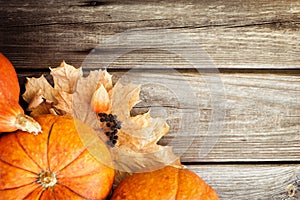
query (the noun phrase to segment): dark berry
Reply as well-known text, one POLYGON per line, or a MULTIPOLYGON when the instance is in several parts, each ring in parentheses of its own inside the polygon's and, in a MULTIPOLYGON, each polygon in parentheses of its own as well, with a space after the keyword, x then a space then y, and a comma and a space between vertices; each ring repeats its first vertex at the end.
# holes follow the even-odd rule
POLYGON ((114 147, 114 146, 117 142, 118 137, 117 134, 119 129, 120 131, 121 127, 121 122, 117 120, 117 116, 112 114, 100 113, 98 113, 99 118, 100 122, 104 122, 106 126, 107 129, 103 129, 108 131, 104 133, 106 134, 106 135, 109 140, 107 143, 109 146, 114 147))
POLYGON ((114 136, 112 135, 108 138, 112 141, 114 138, 114 136))
POLYGON ((105 142, 108 143, 106 144, 112 147, 114 147, 114 144, 110 141, 105 142))
POLYGON ((114 116, 111 114, 109 114, 108 117, 110 122, 113 122, 114 120, 114 116))
POLYGON ((118 129, 117 131, 116 129, 111 132, 112 135, 116 135, 118 133, 118 129))
POLYGON ((121 125, 120 122, 117 122, 116 124, 116 128, 119 129, 121 129, 121 125))

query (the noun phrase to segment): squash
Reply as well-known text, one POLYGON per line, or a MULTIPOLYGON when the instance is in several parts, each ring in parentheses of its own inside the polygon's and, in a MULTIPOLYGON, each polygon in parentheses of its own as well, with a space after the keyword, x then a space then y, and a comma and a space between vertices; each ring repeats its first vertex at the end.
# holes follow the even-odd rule
POLYGON ((170 166, 165 167, 151 172, 136 173, 128 177, 118 185, 113 194, 111 200, 145 200, 143 199, 160 200, 160 199, 167 200, 173 199, 176 200, 190 200, 194 199, 201 200, 217 200, 219 199, 215 191, 201 179, 201 178, 191 171, 186 169, 177 168, 170 166))
POLYGON ((15 200, 20 199, 84 199, 105 199, 110 192, 114 178, 114 169, 110 166, 111 159, 110 154, 105 144, 101 141, 89 140, 90 136, 96 134, 89 126, 80 121, 69 116, 58 116, 49 114, 39 116, 35 119, 42 125, 43 132, 37 136, 33 136, 22 131, 18 131, 15 133, 8 133, 0 135, 0 193, 1 199, 11 199, 15 200), (92 149, 94 144, 98 151, 97 157, 93 156, 88 149, 92 149))
POLYGON ((30 117, 24 114, 24 110, 22 108, 19 104, 20 89, 18 80, 17 75, 13 66, 9 60, 2 54, 0 52, 0 132, 10 132, 14 131, 18 129, 34 133, 35 134, 40 133, 41 129, 40 125, 30 117))

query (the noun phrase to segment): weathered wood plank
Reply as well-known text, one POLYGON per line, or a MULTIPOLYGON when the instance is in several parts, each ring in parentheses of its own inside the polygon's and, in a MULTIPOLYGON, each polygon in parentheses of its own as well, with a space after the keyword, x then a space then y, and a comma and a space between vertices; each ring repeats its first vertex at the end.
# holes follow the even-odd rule
MULTIPOLYGON (((178 35, 178 43, 173 44, 173 47, 198 56, 198 52, 194 44, 201 46, 219 68, 298 68, 300 64, 299 54, 300 50, 300 2, 295 0, 287 1, 277 1, 264 0, 254 1, 248 0, 214 1, 200 0, 178 1, 174 2, 169 0, 160 1, 152 0, 142 2, 130 1, 106 1, 82 1, 28 1, 0 2, 0 51, 6 54, 18 68, 46 68, 64 59, 75 65, 79 66, 84 60, 89 52, 115 34, 134 29, 140 29, 140 35, 144 34, 149 37, 156 37, 165 33, 161 30, 167 29, 178 35), (194 43, 184 40, 179 36, 183 31, 194 43), (148 32, 150 27, 153 32, 148 32)), ((155 64, 159 63, 164 66, 181 68, 192 67, 183 60, 181 55, 176 55, 157 49, 136 51, 120 58, 114 67, 125 68, 132 65, 144 64, 146 60, 155 64)), ((135 48, 143 47, 148 44, 147 39, 139 41, 136 37, 127 42, 135 44, 135 48)), ((161 43, 168 41, 168 36, 165 36, 161 43)), ((107 54, 115 54, 116 49, 107 54)), ((195 62, 201 64, 201 58, 195 62)))
POLYGON ((182 155, 184 161, 250 161, 274 160, 279 161, 300 159, 299 133, 300 127, 300 78, 299 74, 290 75, 276 74, 238 73, 208 74, 196 72, 185 72, 179 73, 172 71, 149 71, 143 70, 139 73, 130 73, 130 81, 144 84, 142 95, 143 103, 138 106, 152 109, 153 115, 161 116, 168 119, 171 129, 171 133, 165 139, 163 143, 173 145, 175 151, 182 155))
POLYGON ((295 200, 300 197, 299 190, 294 196, 289 198, 286 188, 288 185, 292 184, 298 179, 300 167, 299 165, 203 165, 201 166, 188 166, 188 168, 195 172, 214 188, 218 193, 220 199, 241 200, 257 199, 264 200, 295 200))
POLYGON ((47 68, 56 66, 63 60, 78 67, 82 65, 88 70, 95 67, 107 67, 118 78, 124 79, 129 71, 116 69, 147 68, 169 68, 169 70, 154 70, 130 71, 128 81, 143 83, 141 97, 143 101, 135 107, 135 112, 144 112, 150 108, 153 116, 166 118, 171 128, 170 133, 161 140, 161 144, 174 146, 174 150, 191 170, 195 171, 206 181, 216 189, 222 199, 285 199, 287 195, 285 190, 286 186, 294 181, 299 173, 299 165, 255 165, 256 161, 299 163, 300 157, 300 68, 300 1, 262 0, 238 0, 222 1, 194 0, 164 1, 150 0, 141 2, 133 1, 22 1, 18 0, 13 2, 0 1, 0 49, 13 63, 17 69, 22 89, 24 91, 25 76, 38 76, 44 72, 50 80, 47 68), (208 54, 215 65, 210 66, 213 70, 202 69, 198 72, 195 67, 208 67, 203 64, 206 58, 199 49, 208 54), (90 51, 100 45, 99 60, 85 60, 90 51), (109 41, 106 46, 102 43, 119 33, 132 37, 109 41), (240 163, 250 161, 248 165, 244 164, 211 165, 211 163, 224 163, 229 162, 240 163), (189 54, 196 64, 188 62, 184 53, 189 54), (115 55, 121 56, 113 62, 106 58, 115 55), (119 54, 125 47, 132 51, 126 54, 119 54), (139 34, 128 34, 128 30, 137 29, 139 34), (209 163, 209 165, 188 165, 192 163, 209 163), (220 73, 213 67, 224 68, 220 73), (297 69, 287 71, 277 69, 297 69), (188 68, 189 70, 172 70, 188 68), (171 34, 165 34, 167 29, 171 34), (236 68, 243 70, 230 70, 236 68))
MULTIPOLYGON (((122 72, 118 71, 112 72, 116 79, 120 79, 124 82, 128 81, 142 85, 141 97, 143 101, 136 106, 135 112, 144 112, 150 109, 152 115, 167 119, 171 128, 170 133, 165 136, 160 143, 174 146, 174 151, 181 156, 183 162, 215 162, 238 161, 300 161, 300 137, 299 133, 300 127, 300 71, 292 71, 286 74, 276 73, 214 73, 205 71, 187 70, 143 70, 139 71, 131 70, 122 72)), ((21 83, 24 87, 24 76, 38 75, 37 71, 33 73, 27 73, 19 74, 21 83)))

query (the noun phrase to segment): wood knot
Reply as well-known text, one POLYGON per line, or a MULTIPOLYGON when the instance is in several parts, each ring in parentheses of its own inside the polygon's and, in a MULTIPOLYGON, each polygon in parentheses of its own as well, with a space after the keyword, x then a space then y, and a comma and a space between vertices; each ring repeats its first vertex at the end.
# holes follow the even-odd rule
POLYGON ((297 197, 297 198, 299 197, 300 185, 300 180, 298 176, 297 179, 290 184, 285 188, 287 193, 287 196, 290 197, 297 197))
POLYGON ((101 6, 107 4, 106 2, 98 1, 86 1, 84 5, 82 6, 88 7, 92 7, 101 6))

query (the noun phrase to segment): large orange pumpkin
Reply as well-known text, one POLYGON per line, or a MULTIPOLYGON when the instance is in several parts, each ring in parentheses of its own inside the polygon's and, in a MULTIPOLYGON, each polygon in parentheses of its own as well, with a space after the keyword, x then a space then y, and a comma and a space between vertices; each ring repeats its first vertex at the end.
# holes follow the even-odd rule
POLYGON ((111 160, 109 152, 103 142, 99 141, 88 141, 89 135, 96 134, 90 127, 70 117, 65 116, 43 115, 35 119, 41 124, 43 132, 36 136, 20 131, 13 133, 2 134, 0 140, 0 195, 1 199, 11 200, 24 199, 87 199, 105 199, 108 195, 112 187, 114 176, 114 170, 108 165, 111 160), (96 144, 98 152, 100 150, 101 156, 93 157, 87 149, 87 146, 96 144), (100 161, 98 157, 102 157, 100 161))
POLYGON ((130 176, 120 183, 117 187, 112 196, 111 200, 143 200, 145 199, 158 200, 218 200, 219 199, 215 191, 208 185, 198 176, 194 173, 190 171, 185 169, 181 169, 169 166, 163 168, 155 171, 142 173, 137 173, 130 176))
POLYGON ((13 66, 9 60, 2 54, 0 52, 0 132, 10 132, 19 129, 26 131, 35 133, 36 134, 41 131, 40 125, 37 123, 30 117, 24 114, 24 110, 22 108, 19 104, 20 89, 18 80, 17 75, 13 66))

